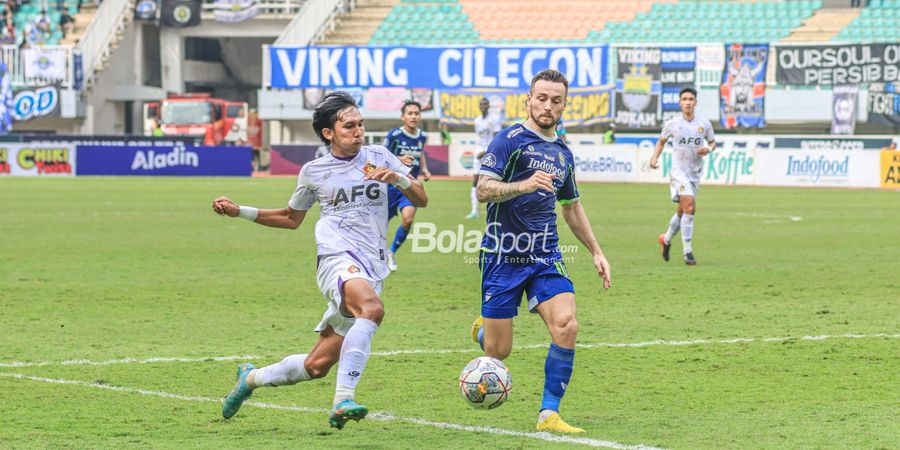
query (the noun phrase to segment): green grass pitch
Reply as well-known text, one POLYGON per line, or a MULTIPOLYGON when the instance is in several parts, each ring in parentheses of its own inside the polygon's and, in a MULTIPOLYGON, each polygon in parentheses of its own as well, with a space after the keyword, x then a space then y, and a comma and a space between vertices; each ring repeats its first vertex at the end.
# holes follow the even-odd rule
MULTIPOLYGON (((604 292, 585 249, 568 252, 568 270, 575 283, 580 327, 573 379, 562 405, 562 417, 588 431, 582 440, 557 440, 533 433, 540 400, 548 334, 539 318, 523 312, 515 322, 515 351, 507 361, 515 382, 508 402, 496 411, 474 411, 458 395, 456 378, 467 361, 479 355, 469 337, 469 325, 479 310, 479 272, 467 253, 411 253, 410 241, 398 254, 400 270, 385 282, 386 318, 373 343, 374 352, 356 394, 374 412, 371 418, 338 431, 328 428, 326 412, 333 394, 334 376, 297 386, 260 390, 250 399, 273 407, 245 406, 233 420, 222 420, 218 400, 232 388, 237 361, 212 358, 245 355, 260 366, 309 349, 317 336, 311 331, 325 309, 316 285, 313 228, 318 208, 297 231, 276 230, 214 215, 209 202, 219 194, 258 207, 283 207, 295 186, 291 178, 80 178, 2 178, 0 186, 0 448, 566 448, 616 444, 679 448, 897 448, 900 444, 900 243, 900 200, 896 191, 756 188, 703 186, 698 201, 694 249, 700 265, 690 268, 680 262, 681 240, 674 242, 672 263, 662 262, 656 241, 673 211, 665 185, 582 184, 582 200, 612 267, 613 289, 604 292), (70 360, 108 361, 129 358, 184 358, 196 360, 92 364, 61 364, 70 360), (661 342, 637 346, 604 345, 661 342)), ((434 223, 439 230, 479 230, 484 223, 461 219, 468 212, 469 181, 435 181, 426 184, 431 206, 418 212, 417 221, 434 223)), ((578 244, 560 218, 562 245, 578 244)))

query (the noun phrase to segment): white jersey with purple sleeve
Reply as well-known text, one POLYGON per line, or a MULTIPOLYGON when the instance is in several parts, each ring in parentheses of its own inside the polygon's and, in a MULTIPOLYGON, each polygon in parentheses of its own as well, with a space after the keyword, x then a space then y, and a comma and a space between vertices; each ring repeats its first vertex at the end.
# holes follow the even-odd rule
POLYGON ((386 167, 404 176, 410 173, 410 168, 404 165, 382 145, 362 146, 357 156, 345 159, 337 157, 331 153, 305 164, 299 173, 297 187, 288 204, 293 210, 308 210, 318 201, 322 213, 314 229, 319 257, 343 253, 349 254, 360 263, 371 278, 376 281, 384 279, 389 273, 386 262, 386 242, 388 219, 387 185, 377 181, 363 180, 364 175, 378 167, 386 167))
POLYGON ((671 142, 673 146, 673 153, 671 177, 690 182, 699 183, 703 168, 703 158, 697 154, 697 150, 714 142, 715 138, 711 123, 706 119, 695 116, 692 120, 688 121, 682 115, 678 115, 665 123, 660 136, 671 142))

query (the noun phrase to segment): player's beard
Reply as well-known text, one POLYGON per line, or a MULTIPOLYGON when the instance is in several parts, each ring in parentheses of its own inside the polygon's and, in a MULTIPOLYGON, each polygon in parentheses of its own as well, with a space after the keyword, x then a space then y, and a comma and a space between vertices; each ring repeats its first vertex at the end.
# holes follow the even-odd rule
POLYGON ((559 122, 559 118, 554 118, 552 114, 546 115, 539 115, 535 118, 534 111, 529 110, 529 114, 531 117, 533 122, 537 124, 541 128, 545 130, 549 130, 555 128, 558 122, 559 122), (540 118, 549 118, 551 123, 548 126, 541 122, 540 118))

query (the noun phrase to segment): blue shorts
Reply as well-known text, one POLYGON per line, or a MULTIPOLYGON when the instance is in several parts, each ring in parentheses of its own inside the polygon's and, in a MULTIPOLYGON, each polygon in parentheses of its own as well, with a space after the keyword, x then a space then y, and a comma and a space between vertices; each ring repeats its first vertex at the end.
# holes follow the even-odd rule
POLYGON ((522 299, 523 293, 527 295, 529 312, 534 312, 537 305, 561 293, 574 292, 574 287, 568 276, 561 254, 557 252, 538 259, 524 256, 498 255, 481 251, 480 264, 482 275, 482 306, 481 315, 486 318, 502 319, 516 317, 522 299))
POLYGON ((388 185, 388 208, 389 220, 395 216, 406 207, 415 207, 408 198, 404 195, 402 191, 392 185, 388 185))

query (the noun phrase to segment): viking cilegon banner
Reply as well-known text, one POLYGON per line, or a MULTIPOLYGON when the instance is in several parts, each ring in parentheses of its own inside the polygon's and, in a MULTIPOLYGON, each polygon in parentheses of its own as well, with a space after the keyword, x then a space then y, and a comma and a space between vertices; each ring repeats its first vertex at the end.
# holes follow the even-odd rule
POLYGON ((603 86, 607 84, 608 46, 594 46, 548 47, 376 47, 347 46, 323 47, 269 47, 267 56, 269 67, 264 84, 277 89, 367 87, 407 87, 449 90, 475 88, 495 88, 522 91, 528 91, 533 75, 547 68, 560 70, 570 82, 570 88, 603 86))

